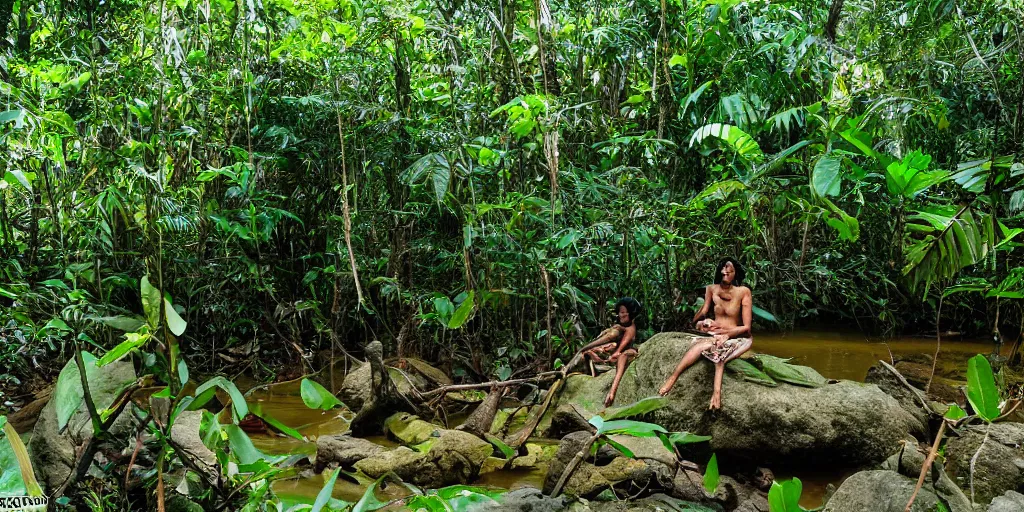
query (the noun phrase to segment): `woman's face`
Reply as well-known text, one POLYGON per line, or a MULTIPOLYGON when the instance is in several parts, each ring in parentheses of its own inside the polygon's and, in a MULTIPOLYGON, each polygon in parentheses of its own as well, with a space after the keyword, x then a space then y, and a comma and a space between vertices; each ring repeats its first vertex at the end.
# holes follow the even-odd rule
POLYGON ((625 324, 630 321, 628 309, 624 305, 620 305, 617 312, 617 316, 619 323, 625 324))
POLYGON ((732 262, 726 262, 721 271, 722 275, 721 283, 726 284, 732 284, 733 280, 735 276, 735 269, 732 262))

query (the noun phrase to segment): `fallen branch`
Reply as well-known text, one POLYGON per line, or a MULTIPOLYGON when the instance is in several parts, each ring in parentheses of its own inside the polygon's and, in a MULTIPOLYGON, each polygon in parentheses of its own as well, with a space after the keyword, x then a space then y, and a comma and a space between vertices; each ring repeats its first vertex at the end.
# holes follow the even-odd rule
POLYGON ((525 378, 502 381, 492 381, 476 384, 470 384, 448 385, 439 387, 420 394, 425 398, 431 398, 446 393, 458 391, 478 389, 487 389, 495 387, 501 388, 523 384, 540 382, 555 377, 564 376, 562 371, 550 371, 541 373, 534 377, 525 378))
POLYGON ((889 364, 880 360, 878 361, 899 380, 903 385, 907 387, 921 403, 922 407, 927 411, 930 411, 926 398, 922 392, 911 385, 899 371, 889 364))
POLYGON ((575 455, 565 467, 558 481, 552 490, 551 497, 558 496, 571 476, 582 462, 593 443, 597 441, 601 434, 595 432, 575 455))
POLYGON ((922 487, 928 472, 934 462, 947 425, 947 421, 943 420, 929 453, 922 467, 917 483, 904 512, 910 512, 912 506, 918 494, 922 487))

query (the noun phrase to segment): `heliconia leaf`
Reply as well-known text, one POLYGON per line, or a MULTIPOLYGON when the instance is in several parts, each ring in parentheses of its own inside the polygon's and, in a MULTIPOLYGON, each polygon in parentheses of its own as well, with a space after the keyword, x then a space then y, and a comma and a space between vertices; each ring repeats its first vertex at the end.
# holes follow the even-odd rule
POLYGON ((475 304, 474 299, 474 291, 470 290, 467 295, 467 296, 452 315, 448 323, 448 329, 457 329, 463 326, 473 312, 475 304))
POLYGON ((794 478, 784 481, 774 481, 769 491, 768 499, 770 512, 804 512, 799 504, 799 500, 802 493, 802 483, 799 478, 794 478))
POLYGON ((187 324, 174 309, 172 303, 168 300, 164 298, 164 310, 168 329, 176 336, 181 336, 186 328, 187 324))
POLYGON ((318 383, 305 377, 301 382, 300 387, 300 393, 303 401, 307 407, 314 409, 329 410, 333 408, 344 404, 325 388, 318 383))
POLYGON ((333 471, 324 486, 318 494, 314 502, 310 512, 320 512, 327 504, 331 498, 336 481, 338 476, 341 472, 341 467, 333 471))
POLYGON ((968 383, 967 390, 967 398, 978 416, 990 423, 1000 416, 999 397, 991 367, 988 361, 984 356, 979 354, 973 357, 968 361, 967 376, 968 383))
POLYGON ((665 407, 668 403, 668 399, 664 397, 647 397, 635 403, 619 407, 611 408, 604 411, 601 415, 604 420, 612 420, 641 415, 665 407))
POLYGON ((711 458, 706 467, 703 482, 704 489, 710 494, 713 494, 717 488, 720 478, 716 454, 712 454, 711 458))

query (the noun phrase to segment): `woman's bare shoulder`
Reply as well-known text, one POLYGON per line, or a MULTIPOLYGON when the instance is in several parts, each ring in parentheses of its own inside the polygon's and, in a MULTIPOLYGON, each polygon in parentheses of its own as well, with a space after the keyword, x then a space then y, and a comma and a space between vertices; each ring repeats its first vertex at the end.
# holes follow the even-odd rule
POLYGON ((737 288, 741 295, 752 296, 752 292, 750 288, 742 285, 737 287, 737 288))

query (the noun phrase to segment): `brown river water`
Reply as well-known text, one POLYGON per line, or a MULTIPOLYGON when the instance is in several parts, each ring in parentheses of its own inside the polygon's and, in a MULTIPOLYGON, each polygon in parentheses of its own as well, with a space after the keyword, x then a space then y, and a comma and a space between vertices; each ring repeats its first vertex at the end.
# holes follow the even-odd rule
MULTIPOLYGON (((782 357, 792 358, 794 363, 812 367, 827 378, 863 381, 869 368, 879 360, 890 361, 892 357, 914 354, 932 354, 935 350, 935 338, 911 337, 883 340, 868 339, 857 333, 821 331, 802 331, 785 334, 762 334, 755 337, 754 350, 782 357)), ((302 402, 297 381, 254 390, 249 397, 250 403, 259 403, 265 412, 312 440, 320 436, 346 432, 351 412, 341 409, 325 412, 311 410, 302 402)), ((804 490, 800 505, 809 508, 819 507, 827 484, 838 485, 853 472, 843 468, 835 471, 775 475, 779 478, 796 476, 802 480, 804 490)), ((542 469, 496 471, 482 475, 474 485, 512 490, 527 486, 541 488, 545 475, 542 469)), ((310 477, 281 480, 274 483, 274 491, 285 500, 311 503, 326 482, 323 474, 310 477)), ((940 363, 946 366, 965 367, 967 359, 975 354, 992 352, 992 343, 964 340, 951 337, 943 339, 940 363)), ((257 448, 272 454, 316 454, 315 441, 306 442, 283 436, 254 434, 252 438, 257 448)), ((335 498, 351 502, 358 501, 366 488, 366 484, 338 478, 333 494, 335 498)), ((378 493, 381 499, 401 497, 403 491, 391 486, 378 493)), ((394 442, 381 435, 369 439, 385 446, 396 446, 394 442)))

